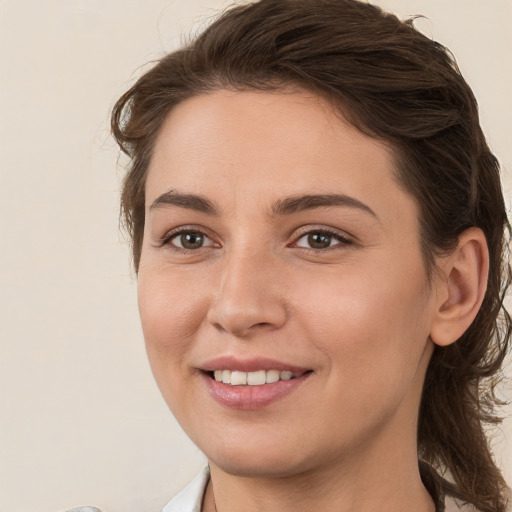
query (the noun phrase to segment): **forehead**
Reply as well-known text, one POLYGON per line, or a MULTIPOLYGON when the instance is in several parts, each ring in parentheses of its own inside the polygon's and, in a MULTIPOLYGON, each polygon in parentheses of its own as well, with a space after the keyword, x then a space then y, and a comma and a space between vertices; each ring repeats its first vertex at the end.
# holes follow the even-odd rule
POLYGON ((150 204, 161 193, 175 188, 191 193, 216 195, 224 202, 238 201, 242 205, 258 196, 260 201, 279 199, 282 194, 289 195, 309 193, 344 193, 378 202, 387 198, 391 204, 398 193, 414 203, 399 185, 394 173, 394 155, 392 149, 382 141, 367 136, 349 124, 326 100, 307 92, 235 92, 222 90, 211 94, 193 97, 177 105, 167 117, 156 140, 146 186, 146 203, 150 204))

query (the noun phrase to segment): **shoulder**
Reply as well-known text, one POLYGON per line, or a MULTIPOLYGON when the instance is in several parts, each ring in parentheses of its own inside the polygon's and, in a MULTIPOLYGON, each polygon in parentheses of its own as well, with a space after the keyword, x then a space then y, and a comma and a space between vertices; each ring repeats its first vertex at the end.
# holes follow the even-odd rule
POLYGON ((206 465, 201 471, 190 483, 163 508, 162 512, 201 512, 201 509, 204 493, 210 477, 209 469, 206 465))

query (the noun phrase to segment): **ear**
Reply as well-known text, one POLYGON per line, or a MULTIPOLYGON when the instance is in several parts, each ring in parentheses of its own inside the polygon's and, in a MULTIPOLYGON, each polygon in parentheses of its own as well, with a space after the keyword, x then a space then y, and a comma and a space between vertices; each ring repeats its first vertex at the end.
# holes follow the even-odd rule
POLYGON ((442 275, 436 281, 437 300, 430 335, 433 342, 441 346, 446 346, 456 341, 469 327, 479 311, 486 291, 489 266, 489 255, 485 236, 480 228, 470 228, 461 234, 456 250, 445 257, 442 257, 438 263, 442 275))

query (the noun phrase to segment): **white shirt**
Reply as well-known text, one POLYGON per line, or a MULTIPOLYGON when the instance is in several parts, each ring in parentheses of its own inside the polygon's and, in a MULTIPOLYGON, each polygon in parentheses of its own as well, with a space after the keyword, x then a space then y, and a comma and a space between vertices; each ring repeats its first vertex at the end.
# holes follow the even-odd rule
POLYGON ((209 480, 209 469, 207 465, 201 471, 188 485, 165 506, 162 512, 201 512, 201 508, 204 494, 209 480))

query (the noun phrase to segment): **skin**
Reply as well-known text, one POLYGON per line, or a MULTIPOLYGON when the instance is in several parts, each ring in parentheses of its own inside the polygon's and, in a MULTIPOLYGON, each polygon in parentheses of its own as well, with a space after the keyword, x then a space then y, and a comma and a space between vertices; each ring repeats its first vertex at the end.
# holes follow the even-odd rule
MULTIPOLYGON (((146 184, 146 220, 138 281, 139 306, 149 361, 162 394, 186 433, 208 457, 212 476, 203 507, 205 511, 253 510, 306 511, 434 511, 433 502, 421 483, 417 463, 416 429, 419 403, 426 369, 434 347, 430 335, 440 344, 453 342, 455 334, 454 320, 474 313, 455 309, 466 299, 478 302, 481 292, 456 284, 464 281, 464 265, 457 267, 458 281, 449 279, 461 258, 447 259, 429 283, 420 249, 418 205, 395 179, 393 151, 379 140, 367 137, 345 122, 322 99, 298 90, 277 93, 220 91, 186 100, 171 111, 157 138, 146 184), (309 377, 293 392, 257 410, 231 409, 210 398, 201 369, 205 362, 220 355, 248 358, 264 356, 311 370, 309 377), (342 194, 359 202, 272 213, 272 208, 288 198, 314 194, 323 195, 342 194), (188 201, 151 207, 168 192, 205 197, 216 211, 215 215, 188 201), (205 234, 197 248, 182 248, 181 229, 205 234), (308 234, 318 234, 325 229, 328 247, 311 249, 308 234)), ((464 261, 476 284, 485 272, 479 234, 468 236, 464 261)))

